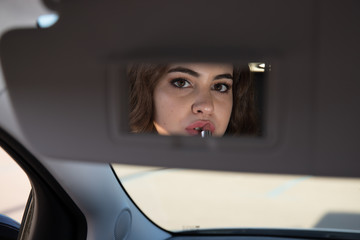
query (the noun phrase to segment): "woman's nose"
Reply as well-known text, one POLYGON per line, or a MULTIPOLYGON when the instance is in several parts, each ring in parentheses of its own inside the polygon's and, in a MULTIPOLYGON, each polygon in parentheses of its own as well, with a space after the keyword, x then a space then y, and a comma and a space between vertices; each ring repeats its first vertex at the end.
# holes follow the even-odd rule
POLYGON ((197 96, 192 106, 192 112, 195 114, 211 115, 212 114, 214 110, 214 106, 213 101, 211 95, 211 93, 202 93, 198 95, 197 96))

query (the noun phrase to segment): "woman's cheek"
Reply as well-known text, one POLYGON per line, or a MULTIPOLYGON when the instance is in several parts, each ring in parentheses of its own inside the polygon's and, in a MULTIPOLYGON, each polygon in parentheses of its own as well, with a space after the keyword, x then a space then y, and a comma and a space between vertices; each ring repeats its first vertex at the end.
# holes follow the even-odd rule
POLYGON ((233 105, 232 94, 223 94, 219 96, 218 96, 215 109, 217 117, 218 121, 219 119, 219 124, 221 125, 219 129, 220 130, 218 134, 221 136, 224 134, 227 128, 229 123, 233 105))

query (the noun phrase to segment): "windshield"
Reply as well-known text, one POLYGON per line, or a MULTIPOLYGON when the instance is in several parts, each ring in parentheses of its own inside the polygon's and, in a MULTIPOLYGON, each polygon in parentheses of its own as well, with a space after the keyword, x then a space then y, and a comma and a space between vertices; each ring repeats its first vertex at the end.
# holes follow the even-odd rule
POLYGON ((149 167, 139 167, 126 165, 114 164, 113 169, 129 195, 146 216, 159 226, 170 231, 179 231, 200 229, 239 228, 269 228, 302 229, 327 229, 339 231, 348 230, 360 232, 360 178, 342 178, 288 175, 262 174, 172 169, 149 167))

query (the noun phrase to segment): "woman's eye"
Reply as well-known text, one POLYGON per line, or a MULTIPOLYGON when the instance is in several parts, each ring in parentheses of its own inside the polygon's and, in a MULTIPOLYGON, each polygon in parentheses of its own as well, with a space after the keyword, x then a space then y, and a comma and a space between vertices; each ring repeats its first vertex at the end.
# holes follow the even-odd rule
POLYGON ((178 78, 173 80, 172 79, 171 84, 178 88, 186 88, 190 86, 190 84, 187 80, 180 78, 178 78))
POLYGON ((230 88, 231 87, 227 84, 221 83, 217 83, 219 84, 215 84, 213 87, 213 90, 223 93, 226 93, 230 88))

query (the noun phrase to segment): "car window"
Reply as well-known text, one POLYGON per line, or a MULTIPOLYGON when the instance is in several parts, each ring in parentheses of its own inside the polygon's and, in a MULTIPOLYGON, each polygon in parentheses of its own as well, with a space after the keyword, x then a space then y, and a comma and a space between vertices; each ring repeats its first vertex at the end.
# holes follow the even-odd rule
POLYGON ((301 175, 284 175, 232 172, 206 171, 132 166, 115 164, 113 167, 122 184, 132 199, 145 214, 158 225, 169 231, 178 231, 199 229, 238 228, 272 228, 323 229, 360 231, 360 179, 354 178, 321 177, 301 175))
POLYGON ((26 174, 8 154, 0 146, 0 195, 1 193, 0 202, 0 214, 5 215, 20 223, 22 219, 31 188, 30 182, 26 174))

